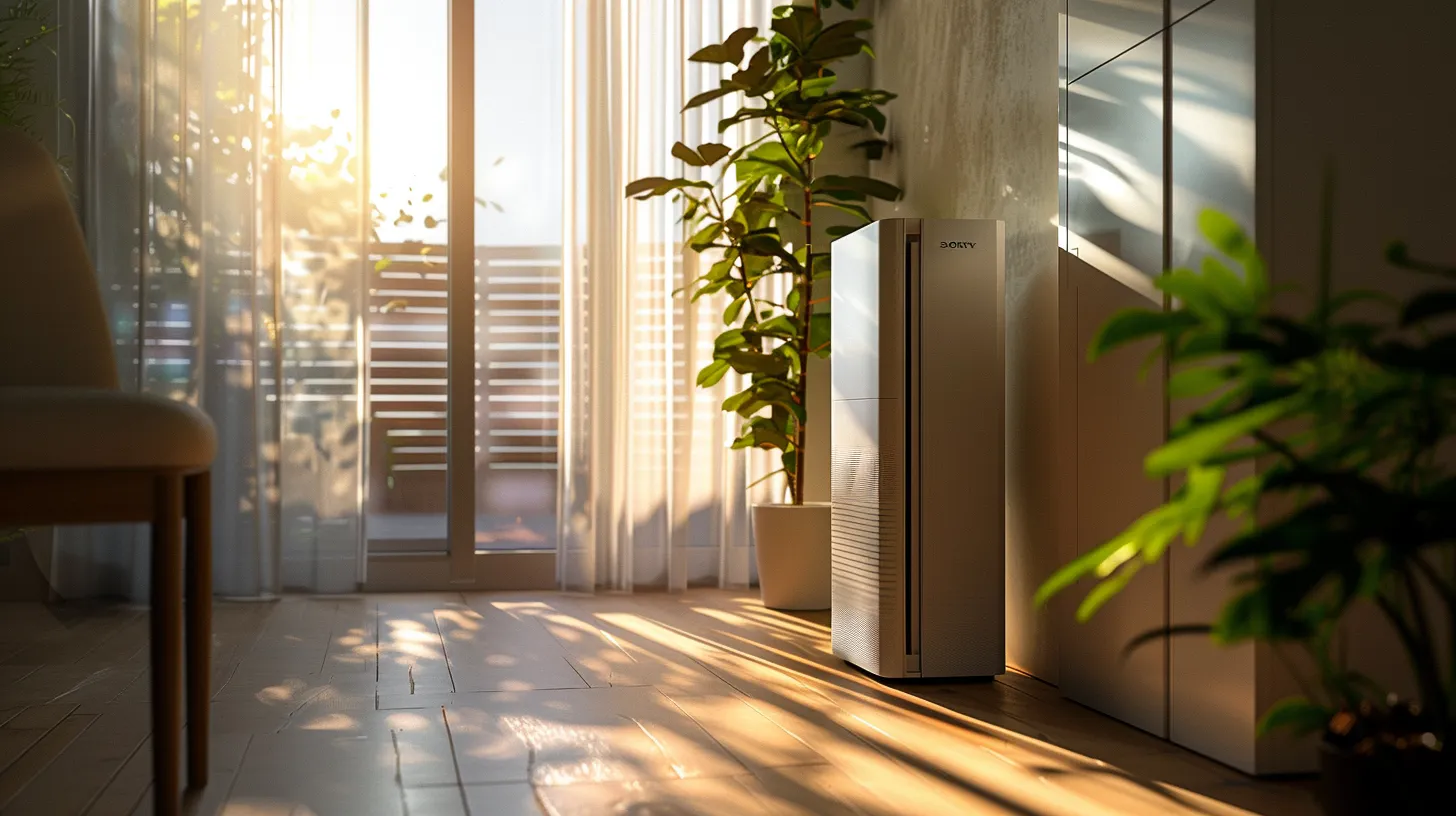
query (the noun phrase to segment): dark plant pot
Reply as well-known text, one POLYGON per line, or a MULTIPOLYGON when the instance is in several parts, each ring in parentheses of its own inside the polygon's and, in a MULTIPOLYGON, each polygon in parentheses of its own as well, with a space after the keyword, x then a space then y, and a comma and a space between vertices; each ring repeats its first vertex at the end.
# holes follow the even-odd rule
POLYGON ((1317 797, 1326 816, 1431 816, 1450 813, 1451 802, 1450 785, 1453 762, 1441 752, 1425 750, 1388 751, 1378 755, 1357 754, 1322 743, 1320 747, 1320 775, 1317 797))

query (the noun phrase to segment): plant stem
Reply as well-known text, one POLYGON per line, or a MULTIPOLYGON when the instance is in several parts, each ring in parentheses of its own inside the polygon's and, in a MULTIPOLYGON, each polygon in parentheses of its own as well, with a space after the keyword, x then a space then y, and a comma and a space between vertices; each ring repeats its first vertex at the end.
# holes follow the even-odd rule
MULTIPOLYGON (((801 319, 798 339, 800 364, 800 374, 796 387, 796 399, 807 417, 807 398, 811 350, 810 345, 810 326, 812 321, 813 251, 813 239, 812 192, 806 187, 804 191, 805 209, 803 220, 805 235, 805 271, 799 282, 801 319)), ((797 506, 804 502, 804 479, 806 468, 805 452, 807 448, 806 422, 796 422, 795 445, 796 450, 793 501, 797 506)), ((810 158, 805 163, 806 171, 805 176, 812 184, 813 162, 810 158)))
MULTIPOLYGON (((805 183, 803 191, 804 209, 801 218, 804 232, 805 262, 804 270, 795 283, 800 291, 799 315, 800 321, 797 340, 800 365, 799 375, 795 388, 795 399, 806 418, 808 409, 807 398, 809 377, 810 343, 810 329, 813 311, 812 294, 814 261, 813 240, 813 195, 811 187, 814 180, 813 155, 807 155, 801 166, 805 183)), ((804 504, 807 441, 806 422, 796 420, 794 437, 795 465, 791 478, 791 500, 794 505, 804 504)), ((814 0, 813 6, 815 17, 822 17, 821 0, 814 0)), ((799 94, 802 98, 804 78, 800 75, 797 82, 799 94)), ((790 146, 779 132, 786 149, 790 146)), ((788 153, 792 159, 793 150, 789 148, 788 153)))

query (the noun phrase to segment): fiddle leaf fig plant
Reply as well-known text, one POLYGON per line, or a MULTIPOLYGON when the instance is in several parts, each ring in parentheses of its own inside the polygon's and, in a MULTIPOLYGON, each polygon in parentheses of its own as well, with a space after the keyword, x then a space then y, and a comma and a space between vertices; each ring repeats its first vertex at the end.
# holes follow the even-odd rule
POLYGON ((694 301, 721 293, 728 300, 712 360, 696 376, 699 387, 715 387, 730 371, 747 377, 746 388, 728 397, 721 406, 744 420, 734 449, 758 448, 780 451, 783 472, 794 504, 803 504, 809 358, 830 355, 830 314, 814 291, 832 272, 826 239, 854 229, 843 223, 824 229, 822 213, 845 213, 853 226, 870 221, 869 200, 898 200, 900 189, 871 177, 820 173, 817 164, 832 133, 845 128, 865 131, 856 147, 872 153, 883 149, 886 119, 881 107, 895 96, 885 90, 843 87, 834 67, 846 60, 874 53, 864 34, 873 27, 868 19, 827 20, 826 7, 836 4, 852 11, 859 0, 817 1, 776 7, 769 32, 745 27, 689 56, 691 62, 722 66, 726 75, 715 88, 687 100, 686 111, 724 97, 740 97, 744 103, 718 123, 720 133, 737 132, 739 147, 711 142, 694 147, 678 142, 671 153, 691 170, 681 178, 642 178, 627 185, 624 194, 642 199, 671 195, 682 207, 682 218, 690 233, 686 247, 711 259, 709 270, 685 287, 694 301))
POLYGON ((1178 304, 1170 310, 1135 309, 1116 314, 1093 340, 1090 359, 1135 342, 1153 338, 1172 369, 1167 388, 1172 400, 1195 400, 1198 407, 1171 428, 1167 442, 1145 456, 1145 471, 1154 479, 1180 475, 1182 483, 1171 499, 1051 576, 1035 595, 1039 605, 1083 579, 1093 581, 1076 614, 1084 622, 1125 587, 1141 568, 1158 562, 1176 540, 1198 545, 1211 518, 1224 515, 1238 523, 1239 532, 1212 547, 1203 565, 1207 571, 1233 571, 1233 591, 1217 618, 1208 625, 1161 628, 1134 641, 1203 632, 1221 644, 1260 641, 1307 651, 1319 677, 1300 679, 1307 696, 1282 701, 1266 714, 1260 727, 1323 732, 1325 741, 1342 750, 1415 759, 1411 752, 1449 751, 1456 717, 1456 589, 1451 569, 1456 550, 1456 472, 1449 463, 1456 425, 1456 268, 1416 260, 1398 243, 1387 254, 1391 265, 1425 276, 1435 286, 1402 303, 1375 291, 1331 292, 1328 214, 1319 293, 1310 313, 1294 318, 1277 311, 1263 261, 1249 238, 1227 217, 1207 211, 1201 219, 1202 232, 1222 257, 1205 258, 1201 270, 1177 269, 1161 275, 1156 284, 1178 304), (1419 698, 1402 702, 1341 660, 1342 623, 1357 605, 1374 609, 1406 656, 1419 698), (1253 462, 1254 474, 1232 481, 1230 466, 1253 462))

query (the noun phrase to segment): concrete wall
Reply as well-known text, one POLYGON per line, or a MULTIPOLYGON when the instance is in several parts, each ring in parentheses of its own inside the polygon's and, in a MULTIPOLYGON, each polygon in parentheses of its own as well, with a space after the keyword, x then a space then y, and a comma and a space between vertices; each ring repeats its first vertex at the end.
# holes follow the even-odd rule
POLYGON ((994 218, 1007 222, 1007 460, 1007 660, 1011 665, 1055 683, 1058 660, 1048 615, 1032 611, 1030 599, 1037 585, 1058 565, 1056 525, 1057 277, 1057 4, 1051 0, 878 0, 874 9, 877 58, 872 67, 875 85, 902 95, 890 107, 891 150, 872 172, 907 189, 903 202, 877 208, 877 217, 994 218))

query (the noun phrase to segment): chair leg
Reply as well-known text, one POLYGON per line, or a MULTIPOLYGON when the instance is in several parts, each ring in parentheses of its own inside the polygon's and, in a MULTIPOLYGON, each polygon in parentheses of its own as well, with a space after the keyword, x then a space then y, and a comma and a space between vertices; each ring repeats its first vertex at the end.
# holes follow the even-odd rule
POLYGON ((186 534, 186 579, 187 723, 188 734, 187 757, 187 780, 189 789, 196 790, 206 786, 208 779, 208 749, 209 743, 212 619, 212 564, 210 473, 204 472, 187 478, 185 492, 186 534))
POLYGON ((154 812, 159 816, 172 816, 181 812, 178 792, 182 722, 180 712, 182 685, 182 546, 183 488, 181 476, 158 476, 155 482, 152 524, 151 585, 151 673, 154 812))

